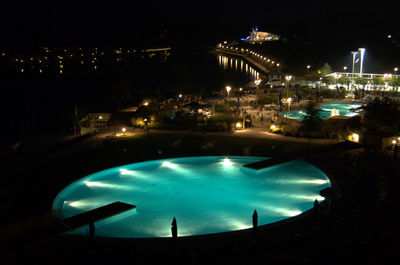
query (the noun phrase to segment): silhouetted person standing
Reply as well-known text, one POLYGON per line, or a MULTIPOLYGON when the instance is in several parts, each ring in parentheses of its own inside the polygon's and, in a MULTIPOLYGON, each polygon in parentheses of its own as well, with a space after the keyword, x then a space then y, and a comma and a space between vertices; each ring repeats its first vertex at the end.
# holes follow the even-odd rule
POLYGON ((314 212, 314 220, 317 225, 319 222, 319 203, 317 199, 315 199, 314 204, 314 208, 313 206, 314 212))
POLYGON ((171 227, 172 237, 174 240, 175 241, 176 241, 178 232, 177 231, 177 224, 175 216, 173 220, 173 221, 171 225, 172 225, 171 227))
POLYGON ((253 227, 255 230, 258 226, 258 214, 256 210, 254 210, 252 217, 253 227))
POLYGON ((95 234, 95 228, 94 223, 92 220, 89 224, 89 238, 91 241, 94 240, 95 234))

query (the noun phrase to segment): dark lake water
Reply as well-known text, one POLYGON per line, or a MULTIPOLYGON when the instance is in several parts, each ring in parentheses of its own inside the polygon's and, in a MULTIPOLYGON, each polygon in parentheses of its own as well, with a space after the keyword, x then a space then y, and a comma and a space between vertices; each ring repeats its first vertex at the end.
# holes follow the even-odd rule
POLYGON ((185 66, 190 72, 194 81, 208 90, 215 91, 222 89, 224 90, 227 85, 234 87, 243 87, 249 84, 249 82, 253 81, 259 78, 259 74, 257 70, 242 59, 238 57, 230 56, 214 52, 199 52, 197 53, 186 54, 178 53, 171 56, 170 61, 185 66))
POLYGON ((3 98, 2 107, 7 115, 3 123, 11 137, 17 138, 37 134, 50 133, 54 131, 64 131, 73 127, 74 111, 75 104, 78 105, 79 116, 83 117, 87 112, 109 112, 127 105, 134 105, 140 102, 141 98, 160 94, 164 96, 179 93, 215 92, 224 94, 228 85, 234 89, 244 87, 259 77, 259 73, 250 65, 240 58, 225 55, 209 51, 194 51, 172 50, 169 57, 162 59, 156 57, 150 58, 137 58, 117 61, 111 54, 99 60, 97 71, 86 68, 78 62, 64 62, 63 75, 59 74, 57 60, 49 65, 45 73, 41 74, 34 67, 27 67, 22 74, 13 64, 2 64, 1 75, 1 87, 7 92, 3 98))

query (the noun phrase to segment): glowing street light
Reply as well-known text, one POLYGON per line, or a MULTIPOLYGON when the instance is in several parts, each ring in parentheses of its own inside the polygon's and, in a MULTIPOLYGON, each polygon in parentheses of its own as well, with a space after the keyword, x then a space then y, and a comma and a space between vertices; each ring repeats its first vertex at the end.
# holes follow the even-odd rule
POLYGON ((230 86, 226 86, 226 89, 228 97, 228 105, 229 103, 229 93, 231 89, 231 87, 230 86))
POLYGON ((292 98, 289 97, 287 100, 288 104, 288 118, 290 115, 290 109, 292 98))
POLYGON ((347 66, 344 66, 343 69, 345 72, 347 70, 347 66))
POLYGON ((123 135, 125 136, 126 130, 126 128, 122 128, 123 135))
POLYGON ((254 81, 254 82, 256 86, 257 92, 257 96, 259 96, 259 85, 261 81, 261 79, 258 79, 254 81))
POLYGON ((398 67, 395 67, 394 69, 394 73, 396 76, 398 69, 398 67))
POLYGON ((286 91, 286 95, 288 93, 288 89, 290 81, 292 78, 292 76, 290 75, 286 75, 285 78, 287 80, 286 91))
POLYGON ((363 61, 365 52, 365 48, 359 48, 360 53, 361 55, 360 70, 360 77, 362 77, 363 69, 363 61))
POLYGON ((310 69, 312 67, 309 65, 307 65, 307 69, 310 69))

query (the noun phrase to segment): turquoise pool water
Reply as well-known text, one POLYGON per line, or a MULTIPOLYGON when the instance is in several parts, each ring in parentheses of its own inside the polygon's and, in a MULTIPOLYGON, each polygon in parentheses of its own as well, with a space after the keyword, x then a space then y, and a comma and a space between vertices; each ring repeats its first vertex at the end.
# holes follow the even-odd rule
MULTIPOLYGON (((323 200, 318 191, 330 186, 329 178, 317 168, 303 161, 295 161, 276 166, 256 172, 242 167, 242 165, 268 159, 264 157, 234 156, 230 157, 216 156, 193 157, 157 160, 130 164, 109 169, 92 174, 71 184, 59 193, 53 204, 53 210, 60 212, 63 217, 68 217, 117 201, 133 204, 138 208, 96 223, 96 235, 107 237, 171 237, 171 221, 176 217, 179 236, 197 235, 238 230, 252 227, 252 213, 257 208, 259 225, 273 223, 299 214, 313 207, 314 199, 323 200)), ((87 235, 87 227, 73 231, 72 234, 87 235)))
MULTIPOLYGON (((322 119, 325 119, 334 116, 345 116, 350 117, 355 116, 359 114, 359 111, 355 111, 352 109, 355 109, 363 105, 359 104, 347 103, 326 103, 328 104, 323 104, 320 108, 320 115, 322 119)), ((305 116, 306 114, 304 110, 292 110, 294 111, 290 111, 290 115, 288 117, 288 112, 283 112, 282 111, 281 116, 290 118, 295 119, 302 120, 305 116)))

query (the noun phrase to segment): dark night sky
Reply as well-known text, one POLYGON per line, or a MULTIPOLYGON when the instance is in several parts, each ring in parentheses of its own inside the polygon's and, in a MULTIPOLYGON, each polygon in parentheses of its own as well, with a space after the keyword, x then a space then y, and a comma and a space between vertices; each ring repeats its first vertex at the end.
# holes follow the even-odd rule
POLYGON ((292 1, 242 1, 243 3, 232 1, 158 1, 154 0, 140 1, 123 1, 119 0, 107 1, 83 1, 79 0, 59 1, 12 1, 6 0, 1 11, 1 29, 6 39, 21 38, 35 39, 40 36, 41 40, 65 33, 86 36, 91 33, 99 34, 105 36, 114 32, 122 32, 133 34, 139 30, 152 30, 156 27, 193 29, 198 30, 202 28, 248 28, 255 25, 265 28, 280 26, 300 25, 307 22, 311 25, 315 25, 315 31, 331 27, 338 22, 343 26, 357 25, 358 28, 367 28, 372 22, 381 24, 382 30, 388 31, 397 24, 395 16, 400 11, 398 3, 380 1, 379 3, 369 4, 365 1, 292 1))

